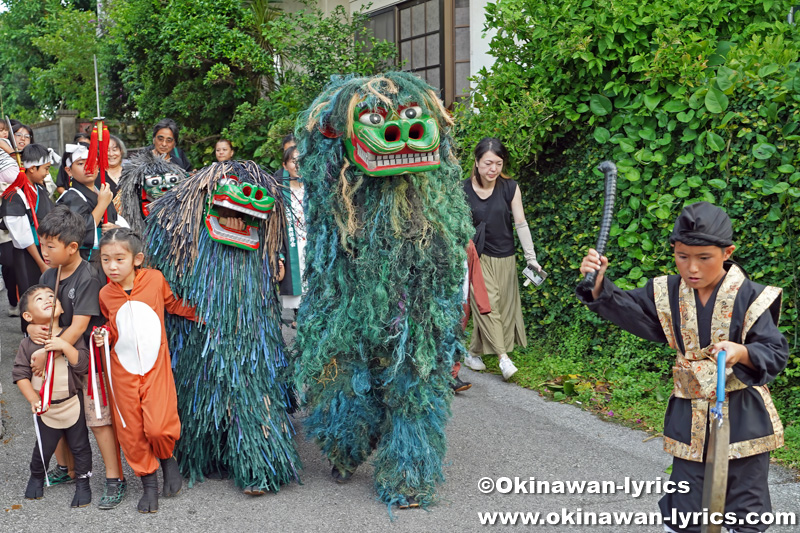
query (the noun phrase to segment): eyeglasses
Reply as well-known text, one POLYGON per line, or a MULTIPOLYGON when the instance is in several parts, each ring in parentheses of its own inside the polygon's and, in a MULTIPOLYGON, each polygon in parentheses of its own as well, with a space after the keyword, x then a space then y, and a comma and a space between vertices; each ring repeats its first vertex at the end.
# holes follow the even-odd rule
POLYGON ((14 136, 21 139, 31 139, 32 137, 32 136, 28 134, 16 133, 15 132, 14 136))
POLYGON ((298 160, 297 158, 293 158, 291 161, 292 163, 296 165, 298 164, 298 160))
POLYGON ((156 139, 160 142, 165 142, 170 143, 174 142, 174 138, 170 137, 157 136, 156 139))

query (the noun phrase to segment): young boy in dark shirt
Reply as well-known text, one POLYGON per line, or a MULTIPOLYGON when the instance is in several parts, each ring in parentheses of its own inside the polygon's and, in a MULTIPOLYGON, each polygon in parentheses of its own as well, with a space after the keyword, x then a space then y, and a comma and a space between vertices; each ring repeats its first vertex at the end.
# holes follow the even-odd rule
MULTIPOLYGON (((41 277, 39 282, 54 289, 56 283, 57 267, 61 265, 61 278, 58 295, 64 310, 58 323, 66 329, 62 335, 68 342, 81 338, 90 343, 92 329, 105 323, 100 310, 99 293, 106 280, 101 279, 95 270, 79 253, 79 244, 83 239, 86 230, 83 219, 65 206, 58 205, 39 225, 38 234, 41 240, 44 260, 50 267, 41 277)), ((119 449, 113 431, 109 406, 100 402, 101 410, 98 417, 93 400, 86 394, 83 399, 86 424, 92 431, 98 444, 106 469, 106 485, 104 494, 99 503, 101 509, 115 508, 123 499, 127 486, 119 466, 119 449)), ((62 442, 56 451, 57 464, 49 473, 51 485, 71 481, 68 465, 71 461, 68 448, 62 442)), ((47 338, 47 326, 33 325, 28 327, 28 332, 34 340, 47 338)), ((97 384, 104 380, 98 365, 97 384)), ((38 370, 42 362, 37 358, 34 364, 38 370)))
MULTIPOLYGON (((673 370, 674 388, 665 416, 664 429, 664 450, 674 456, 671 482, 689 482, 690 492, 666 494, 659 502, 666 531, 695 533, 701 530, 701 523, 679 517, 678 523, 671 521, 673 509, 683 513, 701 512, 708 429, 708 412, 716 397, 716 357, 721 350, 726 352, 726 400, 730 429, 729 468, 725 512, 734 514, 743 525, 747 513, 771 512, 768 482, 769 452, 783 446, 783 428, 766 385, 785 367, 788 357, 788 343, 777 327, 781 305, 781 289, 760 285, 749 280, 741 268, 729 260, 735 249, 731 221, 723 210, 705 201, 686 206, 676 221, 670 238, 679 275, 663 276, 648 281, 645 287, 623 292, 604 276, 609 261, 591 248, 582 261, 580 273, 597 272, 596 283, 592 291, 578 289, 578 296, 591 310, 637 336, 669 345, 678 352, 673 370)), ((769 524, 735 526, 736 533, 765 531, 769 524)))
MULTIPOLYGON (((91 503, 91 491, 89 483, 92 463, 91 451, 84 416, 81 389, 82 377, 89 366, 89 349, 81 336, 74 343, 64 338, 62 327, 55 325, 52 337, 43 344, 36 343, 29 337, 22 340, 12 369, 12 378, 30 404, 33 413, 44 411, 36 420, 39 438, 34 449, 30 465, 31 474, 25 493, 27 499, 42 499, 47 465, 60 439, 65 438, 75 459, 77 481, 72 507, 85 507, 91 503), (52 399, 49 404, 43 406, 38 390, 42 385, 42 379, 33 375, 31 368, 31 359, 34 353, 45 355, 49 350, 54 352, 52 399)), ((52 314, 56 319, 60 317, 62 309, 51 288, 41 285, 33 285, 21 296, 19 304, 22 317, 28 322, 39 325, 49 324, 52 314)))
POLYGON ((21 158, 25 169, 3 194, 3 201, 0 210, 5 227, 9 230, 14 248, 14 267, 19 293, 24 292, 30 286, 36 283, 40 274, 46 270, 46 265, 41 257, 36 229, 39 223, 54 207, 44 184, 45 177, 48 176, 51 163, 50 154, 46 148, 37 144, 29 144, 22 151, 21 158))
POLYGON ((85 226, 85 237, 80 243, 80 254, 82 258, 92 262, 98 272, 102 272, 98 262, 98 254, 97 249, 101 232, 116 227, 128 227, 127 223, 122 217, 118 215, 112 203, 113 195, 110 184, 107 183, 99 189, 95 186, 96 172, 88 175, 85 171, 85 164, 89 154, 88 148, 83 142, 76 145, 67 145, 67 155, 65 159, 65 169, 71 179, 72 184, 57 201, 58 205, 64 205, 77 214, 83 219, 85 226), (108 217, 108 223, 103 225, 103 219, 106 212, 108 217))

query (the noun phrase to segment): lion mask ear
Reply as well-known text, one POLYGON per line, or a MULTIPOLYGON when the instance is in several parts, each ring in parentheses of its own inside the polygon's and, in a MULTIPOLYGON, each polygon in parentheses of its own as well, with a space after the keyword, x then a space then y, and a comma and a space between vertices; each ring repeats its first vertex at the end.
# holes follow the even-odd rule
POLYGON ((328 120, 325 119, 328 117, 322 117, 317 127, 321 134, 328 138, 332 138, 331 139, 340 137, 342 134, 341 132, 337 132, 335 128, 332 126, 328 120))

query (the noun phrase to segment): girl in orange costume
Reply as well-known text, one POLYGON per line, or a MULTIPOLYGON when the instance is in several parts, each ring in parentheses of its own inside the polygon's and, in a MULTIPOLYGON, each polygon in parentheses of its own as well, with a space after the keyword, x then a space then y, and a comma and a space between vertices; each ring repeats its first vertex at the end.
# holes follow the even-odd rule
MULTIPOLYGON (((111 377, 110 386, 116 408, 113 412, 119 440, 128 462, 142 480, 144 493, 138 504, 139 513, 152 513, 158 510, 157 472, 160 460, 164 479, 163 496, 173 496, 181 490, 182 480, 176 460, 172 456, 175 443, 180 437, 180 422, 177 410, 177 400, 164 324, 164 311, 191 319, 195 318, 194 309, 176 298, 159 270, 141 268, 144 258, 142 241, 131 229, 117 228, 105 233, 99 245, 102 267, 110 282, 100 292, 100 309, 108 321, 111 377)), ((95 344, 104 346, 104 335, 95 334, 95 344)))

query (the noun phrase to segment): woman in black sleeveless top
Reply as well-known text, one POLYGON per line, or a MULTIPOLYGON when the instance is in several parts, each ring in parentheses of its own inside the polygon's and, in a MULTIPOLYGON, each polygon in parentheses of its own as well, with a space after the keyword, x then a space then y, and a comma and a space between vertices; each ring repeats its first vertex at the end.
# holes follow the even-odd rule
POLYGON ((541 269, 537 262, 531 235, 524 214, 520 191, 517 182, 508 178, 502 171, 508 162, 508 152, 499 140, 494 138, 484 138, 477 145, 474 152, 475 160, 471 177, 462 183, 471 209, 476 233, 473 239, 480 257, 480 261, 491 306, 491 313, 481 316, 471 290, 470 303, 474 327, 468 355, 464 363, 475 371, 485 369, 481 356, 487 354, 497 354, 504 379, 508 379, 518 370, 507 355, 518 345, 525 347, 527 343, 522 315, 515 258, 515 245, 512 227, 512 217, 528 266, 537 271, 541 269))

